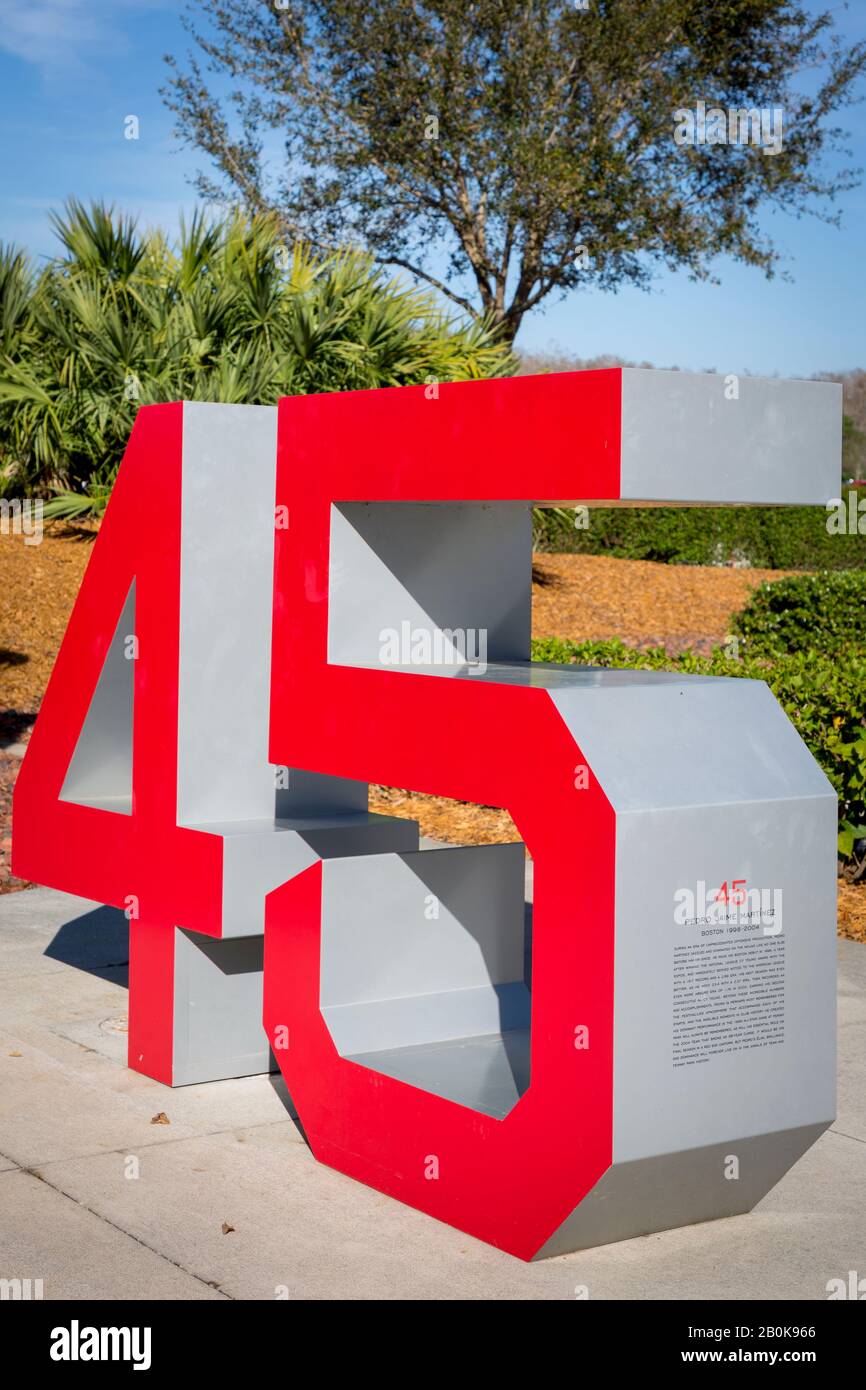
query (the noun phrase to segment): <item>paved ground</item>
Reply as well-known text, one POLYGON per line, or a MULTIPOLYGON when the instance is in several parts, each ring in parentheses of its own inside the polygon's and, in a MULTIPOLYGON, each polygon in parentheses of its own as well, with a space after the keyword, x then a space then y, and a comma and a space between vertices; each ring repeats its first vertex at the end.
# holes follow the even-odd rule
POLYGON ((270 1299, 283 1287, 291 1298, 354 1299, 572 1299, 583 1284, 593 1299, 823 1299, 827 1280, 866 1270, 866 946, 840 941, 840 1076, 838 1121, 753 1214, 648 1237, 527 1266, 315 1164, 272 1081, 262 1077, 170 1090, 125 1069, 126 925, 120 914, 43 888, 0 898, 0 1278, 42 1278, 45 1299, 125 1298, 270 1299), (150 1123, 163 1110, 171 1124, 150 1123))

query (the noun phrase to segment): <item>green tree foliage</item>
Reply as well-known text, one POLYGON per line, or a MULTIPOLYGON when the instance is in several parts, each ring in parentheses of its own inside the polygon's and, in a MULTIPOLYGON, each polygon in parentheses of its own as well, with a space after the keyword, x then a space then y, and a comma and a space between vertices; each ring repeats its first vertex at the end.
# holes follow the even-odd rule
POLYGON ((842 441, 843 475, 847 478, 859 480, 866 478, 866 432, 846 413, 843 417, 843 436, 842 441))
POLYGON ((825 154, 843 147, 832 117, 847 104, 866 62, 866 43, 846 47, 833 29, 833 15, 785 0, 592 0, 585 8, 566 0, 196 0, 188 6, 188 27, 198 49, 185 60, 168 59, 172 73, 164 94, 184 139, 208 157, 213 172, 198 179, 203 194, 278 213, 287 228, 323 245, 350 239, 442 289, 464 309, 491 318, 512 341, 524 315, 553 291, 647 283, 658 264, 708 279, 719 253, 772 273, 778 260, 760 214, 767 207, 827 216, 828 201, 855 182, 850 170, 826 171, 825 154), (784 138, 772 154, 753 141, 676 143, 677 112, 701 101, 726 113, 782 109, 784 138), (264 154, 276 131, 285 154, 285 166, 273 172, 264 154))
POLYGON ((478 378, 512 371, 510 354, 482 323, 457 324, 442 313, 431 293, 405 288, 358 251, 315 256, 300 243, 286 244, 273 217, 233 218, 212 222, 199 215, 182 228, 177 246, 158 233, 140 234, 132 221, 103 206, 73 203, 54 221, 63 252, 38 273, 15 248, 0 248, 0 492, 60 492, 49 513, 66 516, 102 510, 140 404, 182 399, 272 404, 282 395, 478 378))

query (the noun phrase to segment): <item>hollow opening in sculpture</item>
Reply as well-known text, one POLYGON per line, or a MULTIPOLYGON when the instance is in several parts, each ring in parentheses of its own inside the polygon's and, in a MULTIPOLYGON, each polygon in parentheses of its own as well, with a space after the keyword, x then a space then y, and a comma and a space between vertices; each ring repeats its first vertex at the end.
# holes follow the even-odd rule
POLYGON ((103 662, 102 668, 61 789, 61 800, 127 815, 132 815, 132 772, 134 673, 137 645, 135 630, 135 581, 130 586, 103 662))
MULTIPOLYGON (((371 787, 370 810, 418 819, 423 833, 441 843, 414 851, 329 861, 323 865, 322 946, 320 1007, 339 1053, 356 1063, 499 1119, 508 1113, 528 1087, 530 1051, 529 911, 525 899, 526 853, 507 812, 388 787, 371 787)), ((509 666, 528 663, 531 608, 531 526, 529 505, 521 502, 335 502, 330 512, 328 659, 331 664, 416 673, 483 683, 509 666)))
POLYGON ((496 1118, 504 1118, 527 1089, 530 1077, 531 920, 531 880, 522 843, 445 846, 430 842, 418 851, 333 859, 323 863, 320 1008, 337 1050, 345 1059, 496 1118))
POLYGON ((484 680, 492 666, 530 660, 532 538, 530 505, 522 502, 427 502, 358 502, 334 504, 331 509, 329 578, 328 659, 331 664, 484 680))

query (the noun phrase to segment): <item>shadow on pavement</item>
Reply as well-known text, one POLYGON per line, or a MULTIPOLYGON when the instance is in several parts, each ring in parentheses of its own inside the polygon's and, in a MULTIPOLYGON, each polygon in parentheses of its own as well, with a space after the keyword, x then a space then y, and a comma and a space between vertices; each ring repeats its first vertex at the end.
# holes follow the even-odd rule
POLYGON ((62 926, 44 952, 47 957, 75 967, 102 979, 128 987, 129 937, 129 922, 122 910, 102 905, 62 926))

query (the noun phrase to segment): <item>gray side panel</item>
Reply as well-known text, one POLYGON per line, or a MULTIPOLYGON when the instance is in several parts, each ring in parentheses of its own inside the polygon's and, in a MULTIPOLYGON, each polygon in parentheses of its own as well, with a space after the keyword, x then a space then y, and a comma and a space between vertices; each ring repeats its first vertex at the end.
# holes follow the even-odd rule
POLYGON ((597 685, 551 690, 551 695, 591 769, 618 815, 633 810, 713 805, 799 796, 833 795, 831 785, 764 682, 740 679, 714 679, 685 677, 647 682, 600 681, 597 685))
POLYGON ((264 1073, 275 1068, 262 1022, 263 941, 261 937, 226 942, 175 929, 174 1029, 173 1086, 264 1073))
POLYGON ((280 832, 272 826, 255 831, 251 826, 247 832, 226 835, 223 840, 223 901, 222 938, 260 936, 264 933, 265 898, 268 893, 316 862, 317 855, 298 835, 290 831, 280 832))
POLYGON ((178 822, 187 823, 274 816, 274 770, 268 763, 269 692, 272 603, 277 412, 275 408, 184 403, 178 735, 178 822))
POLYGON ((528 1026, 529 995, 524 984, 524 849, 518 844, 425 851, 326 861, 323 865, 321 1008, 339 1052, 348 1055, 488 1034, 510 1027, 528 1026))
POLYGON ((699 1222, 737 1215, 750 1211, 824 1131, 826 1125, 820 1124, 737 1141, 734 1145, 723 1143, 612 1166, 533 1258, 542 1259, 699 1222), (731 1154, 739 1159, 739 1179, 725 1178, 725 1168, 731 1154))
POLYGON ((353 817, 315 818, 295 823, 300 827, 276 826, 271 822, 211 823, 206 829, 222 837, 224 854, 223 931, 220 940, 179 929, 175 930, 173 1085, 184 1085, 265 1072, 274 1068, 262 1025, 262 974, 265 895, 325 855, 407 849, 418 845, 418 823, 366 813, 353 817))
POLYGON ((133 580, 123 607, 61 790, 61 800, 84 805, 94 805, 120 813, 132 814, 132 758, 133 736, 134 660, 126 654, 126 640, 135 633, 135 584, 133 580))
POLYGON ((364 782, 312 773, 292 768, 288 770, 288 787, 277 787, 275 799, 275 815, 281 819, 314 816, 332 816, 338 813, 367 813, 369 786, 364 782))
POLYGON ((647 685, 612 683, 549 692, 616 811, 616 898, 613 1168, 541 1253, 551 1254, 748 1209, 832 1120, 835 1106, 835 794, 763 682, 684 680, 647 685), (753 896, 740 911, 712 906, 717 890, 736 883, 753 896), (741 1160, 740 1181, 726 1180, 719 1164, 729 1154, 741 1160), (776 916, 748 916, 766 903, 776 916), (755 1162, 750 1177, 744 1154, 755 1162))
POLYGON ((307 845, 324 859, 330 859, 363 854, 398 853, 414 851, 419 848, 419 822, 399 817, 392 817, 377 813, 369 812, 357 817, 345 816, 342 823, 329 823, 327 817, 320 817, 320 823, 297 824, 297 832, 307 845))
POLYGON ((624 815, 617 820, 614 1094, 614 1161, 619 1163, 750 1135, 831 1122, 835 1112, 835 992, 836 801, 833 796, 624 815), (675 893, 705 883, 708 897, 733 880, 780 893, 780 930, 740 921, 688 925, 674 921, 675 893))
POLYGON ((652 370, 622 369, 622 454, 621 493, 622 499, 793 504, 823 503, 839 494, 840 481, 842 412, 841 387, 835 383, 738 377, 739 399, 725 399, 726 376, 652 370))
POLYGON ((264 932, 265 898, 276 887, 312 865, 319 858, 416 849, 418 842, 418 824, 413 821, 362 812, 352 815, 298 819, 281 823, 254 821, 235 823, 212 823, 202 828, 223 836, 223 938, 259 935, 264 932))
MULTIPOLYGON (((328 658, 331 663, 359 666, 379 666, 384 631, 400 632, 402 623, 431 632, 461 628, 484 629, 489 661, 529 659, 531 604, 531 516, 524 503, 346 503, 331 508, 330 591, 328 658)), ((443 675, 456 667, 443 666, 443 675)))
POLYGON ((530 1084, 530 1030, 526 1027, 509 1029, 486 1036, 461 1037, 447 1041, 352 1055, 349 1060, 497 1119, 504 1119, 530 1084))

